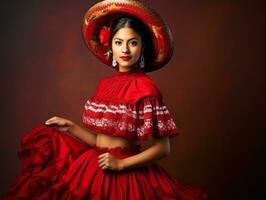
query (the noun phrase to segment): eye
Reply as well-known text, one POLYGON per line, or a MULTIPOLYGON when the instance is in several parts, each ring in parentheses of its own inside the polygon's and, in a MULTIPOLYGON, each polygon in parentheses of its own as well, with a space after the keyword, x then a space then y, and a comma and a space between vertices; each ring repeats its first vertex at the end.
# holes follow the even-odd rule
POLYGON ((117 45, 120 46, 122 42, 117 40, 118 41, 113 42, 117 45))
POLYGON ((137 46, 138 42, 136 41, 131 41, 130 44, 132 46, 137 46))

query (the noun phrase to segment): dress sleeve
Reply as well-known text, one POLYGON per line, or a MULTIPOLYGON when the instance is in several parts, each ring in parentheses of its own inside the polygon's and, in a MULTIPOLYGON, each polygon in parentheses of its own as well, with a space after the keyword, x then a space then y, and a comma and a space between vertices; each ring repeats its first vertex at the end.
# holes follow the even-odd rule
POLYGON ((155 96, 151 96, 149 97, 145 97, 139 100, 137 104, 137 136, 138 140, 145 140, 151 135, 156 138, 159 138, 165 136, 169 136, 170 138, 178 135, 180 132, 179 128, 176 125, 169 111, 166 106, 163 102, 162 98, 155 96))

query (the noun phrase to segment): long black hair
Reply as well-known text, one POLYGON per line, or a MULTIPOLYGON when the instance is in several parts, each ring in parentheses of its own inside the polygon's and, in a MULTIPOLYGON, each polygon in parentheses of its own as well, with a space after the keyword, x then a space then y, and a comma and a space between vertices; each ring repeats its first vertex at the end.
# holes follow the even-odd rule
POLYGON ((119 29, 126 27, 132 28, 141 38, 142 44, 144 48, 143 53, 144 58, 145 66, 144 68, 148 68, 154 55, 153 54, 153 44, 151 35, 148 28, 145 26, 143 22, 136 18, 132 16, 124 16, 117 18, 112 22, 111 27, 111 31, 109 43, 111 47, 112 37, 113 39, 113 37, 119 29))

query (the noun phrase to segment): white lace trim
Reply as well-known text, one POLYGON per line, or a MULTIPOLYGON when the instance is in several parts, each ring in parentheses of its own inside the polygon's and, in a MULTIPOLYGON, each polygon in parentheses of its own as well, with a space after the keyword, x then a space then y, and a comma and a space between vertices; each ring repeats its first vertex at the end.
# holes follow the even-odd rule
MULTIPOLYGON (((111 119, 103 118, 98 119, 92 118, 83 114, 83 123, 94 126, 103 128, 104 127, 113 127, 118 130, 121 131, 137 132, 137 136, 141 136, 145 135, 145 130, 148 129, 153 128, 154 125, 152 119, 145 119, 143 125, 136 127, 136 125, 131 123, 127 123, 122 121, 116 121, 111 119)), ((159 132, 164 131, 171 131, 176 129, 176 126, 172 118, 166 121, 158 120, 157 123, 158 128, 159 132)))
POLYGON ((161 106, 154 106, 154 107, 150 104, 148 104, 143 107, 143 111, 139 111, 137 112, 129 107, 125 106, 126 105, 121 104, 117 106, 116 105, 112 105, 98 104, 89 100, 87 100, 87 101, 84 107, 85 107, 85 110, 90 110, 90 111, 99 113, 100 112, 102 113, 125 114, 135 119, 137 118, 137 113, 139 116, 138 118, 143 118, 143 114, 148 113, 154 112, 156 115, 160 115, 169 114, 169 112, 166 106, 165 105, 161 106))

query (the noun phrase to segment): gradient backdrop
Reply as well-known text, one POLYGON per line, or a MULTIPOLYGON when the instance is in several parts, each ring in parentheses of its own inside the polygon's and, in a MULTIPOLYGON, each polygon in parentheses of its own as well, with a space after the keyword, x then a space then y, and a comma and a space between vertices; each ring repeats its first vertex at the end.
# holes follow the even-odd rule
MULTIPOLYGON (((158 11, 167 22, 172 30, 175 42, 175 51, 172 59, 165 68, 149 74, 156 82, 164 97, 165 102, 182 132, 179 136, 171 141, 171 155, 160 162, 165 169, 182 181, 201 185, 206 188, 212 200, 261 199, 266 187, 265 182, 264 148, 265 142, 265 94, 264 90, 265 36, 264 4, 258 1, 167 0, 146 0, 145 2, 158 11)), ((55 115, 70 119, 81 125, 81 116, 86 99, 94 92, 97 82, 103 77, 112 73, 112 69, 103 65, 88 51, 81 36, 82 18, 88 8, 97 1, 53 0, 6 1, 1 2, 1 122, 1 126, 0 191, 1 197, 20 172, 20 162, 16 154, 20 144, 19 138, 36 125, 55 115)))

